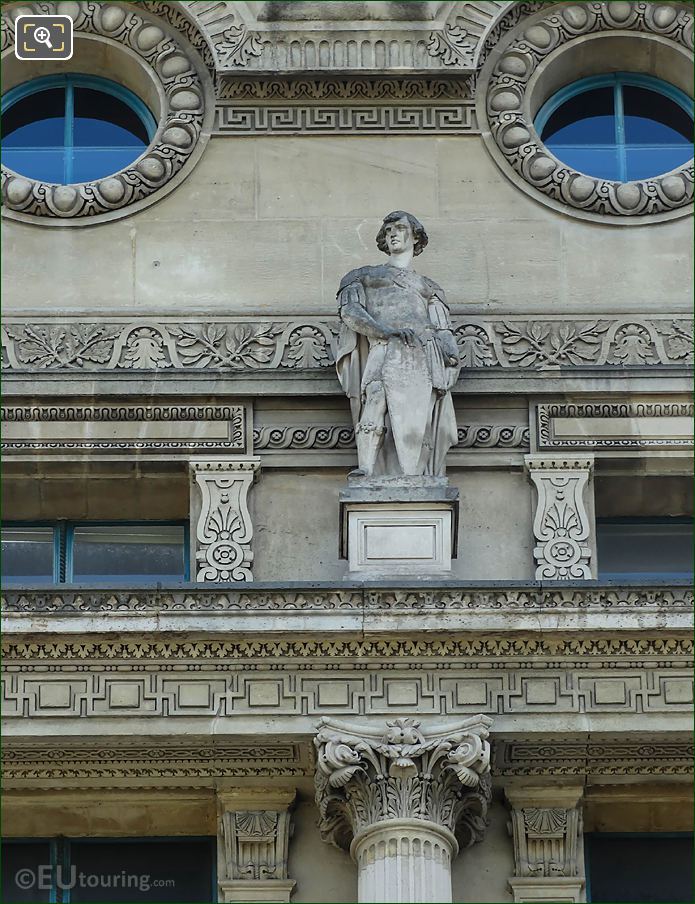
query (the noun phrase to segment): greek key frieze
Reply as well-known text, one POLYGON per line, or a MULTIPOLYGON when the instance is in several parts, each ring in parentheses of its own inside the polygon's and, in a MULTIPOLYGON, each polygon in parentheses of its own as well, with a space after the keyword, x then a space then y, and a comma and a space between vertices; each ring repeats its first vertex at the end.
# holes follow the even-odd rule
POLYGON ((689 716, 692 708, 692 678, 689 666, 662 657, 631 669, 614 660, 603 668, 581 656, 562 665, 549 661, 545 669, 532 662, 496 664, 480 661, 475 667, 452 658, 444 669, 438 664, 420 662, 419 667, 393 662, 391 668, 369 674, 344 659, 341 671, 327 669, 325 659, 308 672, 303 664, 288 662, 252 666, 248 661, 178 661, 175 673, 162 658, 148 660, 148 672, 138 671, 138 664, 119 655, 109 671, 106 663, 92 662, 84 672, 76 662, 65 662, 53 671, 7 671, 3 706, 5 718, 156 718, 221 717, 265 715, 304 716, 309 719, 323 715, 350 716, 357 712, 372 716, 473 714, 483 711, 533 720, 538 714, 667 714, 689 716))
POLYGON ((218 135, 291 134, 403 134, 474 133, 478 132, 473 102, 452 104, 424 105, 409 104, 398 106, 379 105, 345 106, 239 106, 217 105, 214 131, 218 135))
MULTIPOLYGON (((48 319, 34 323, 8 318, 2 333, 2 362, 5 369, 26 371, 57 370, 103 371, 116 370, 168 370, 197 369, 244 371, 333 368, 338 324, 336 317, 309 317, 299 318, 276 318, 272 320, 231 318, 200 322, 144 319, 138 321, 74 322, 48 319)), ((658 319, 638 317, 584 320, 565 318, 475 318, 458 315, 452 319, 464 369, 508 368, 541 371, 556 368, 606 367, 610 368, 684 366, 693 361, 693 322, 674 315, 658 319)))

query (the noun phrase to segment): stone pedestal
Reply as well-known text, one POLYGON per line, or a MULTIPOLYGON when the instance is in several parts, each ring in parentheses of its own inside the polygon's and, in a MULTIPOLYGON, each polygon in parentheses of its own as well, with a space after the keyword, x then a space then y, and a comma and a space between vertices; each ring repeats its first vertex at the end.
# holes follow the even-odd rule
POLYGON ((427 901, 452 902, 451 863, 458 850, 458 844, 452 832, 431 822, 426 823, 417 819, 394 819, 372 825, 352 841, 351 853, 358 866, 358 898, 360 902, 423 902, 427 901))
POLYGON ((445 577, 451 575, 451 560, 457 553, 458 490, 449 487, 446 478, 393 478, 389 481, 356 483, 340 493, 341 525, 341 556, 348 559, 348 579, 377 579, 405 575, 411 578, 445 577))
POLYGON ((466 847, 482 839, 490 793, 488 733, 492 720, 482 714, 448 726, 420 732, 419 721, 400 717, 388 722, 385 732, 370 727, 352 726, 323 718, 317 736, 316 800, 320 815, 319 828, 323 839, 349 851, 358 864, 358 901, 365 902, 452 902, 451 863, 460 843, 466 847))

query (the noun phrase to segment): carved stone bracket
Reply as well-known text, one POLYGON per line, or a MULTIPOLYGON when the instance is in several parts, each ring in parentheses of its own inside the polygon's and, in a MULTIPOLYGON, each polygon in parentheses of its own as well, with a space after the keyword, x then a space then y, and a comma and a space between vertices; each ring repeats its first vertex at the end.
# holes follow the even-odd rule
POLYGON ((191 461, 191 541, 196 580, 202 582, 252 581, 251 567, 253 558, 251 547, 253 528, 247 504, 248 492, 260 467, 260 458, 239 458, 218 460, 200 459, 191 461))
POLYGON ((467 847, 482 839, 486 826, 486 813, 491 793, 489 773, 490 748, 487 739, 492 719, 478 714, 454 726, 421 731, 419 721, 402 717, 386 723, 386 732, 354 726, 323 718, 314 742, 317 748, 316 797, 320 815, 319 827, 323 839, 349 851, 358 864, 358 897, 360 901, 451 901, 451 861, 461 845, 467 847))
POLYGON ((593 505, 587 505, 586 496, 594 460, 593 455, 576 458, 531 455, 525 457, 526 468, 537 491, 537 503, 533 526, 535 541, 534 556, 536 563, 536 580, 564 580, 591 579, 594 575, 595 565, 592 554, 593 538, 593 505))
POLYGON ((510 830, 513 838, 516 875, 509 880, 516 902, 537 902, 541 901, 570 902, 580 901, 584 882, 580 852, 582 824, 580 805, 583 789, 581 785, 568 784, 561 787, 510 787, 505 790, 511 806, 510 830))
POLYGON ((296 793, 294 788, 253 789, 218 791, 218 877, 220 902, 288 902, 295 882, 288 877, 288 854, 291 831, 290 812, 296 793))

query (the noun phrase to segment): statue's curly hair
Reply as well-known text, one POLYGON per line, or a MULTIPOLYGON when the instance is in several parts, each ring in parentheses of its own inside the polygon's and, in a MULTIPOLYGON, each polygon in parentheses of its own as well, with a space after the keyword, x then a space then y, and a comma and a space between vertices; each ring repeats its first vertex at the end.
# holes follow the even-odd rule
POLYGON ((414 244, 414 255, 417 256, 424 250, 428 243, 428 236, 423 226, 415 216, 407 212, 398 210, 391 212, 384 218, 380 229, 376 237, 376 243, 379 250, 386 254, 390 254, 386 241, 386 237, 385 232, 386 226, 403 218, 407 219, 411 226, 413 232, 414 244))

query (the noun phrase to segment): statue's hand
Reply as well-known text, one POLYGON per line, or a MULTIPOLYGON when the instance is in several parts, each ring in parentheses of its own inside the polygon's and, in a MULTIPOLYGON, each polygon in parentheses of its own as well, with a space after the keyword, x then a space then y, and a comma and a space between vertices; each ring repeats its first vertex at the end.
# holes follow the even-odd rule
POLYGON ((456 341, 451 333, 442 331, 437 334, 438 342, 444 358, 447 365, 453 367, 459 366, 460 362, 459 350, 456 341))
POLYGON ((415 346, 418 340, 415 331, 408 328, 402 329, 389 329, 385 330, 385 338, 389 339, 392 338, 397 338, 404 342, 407 346, 415 346))

